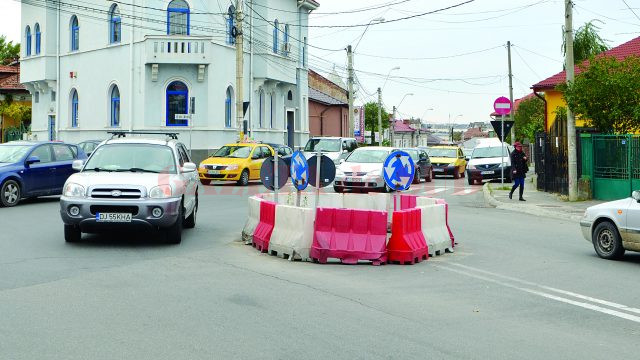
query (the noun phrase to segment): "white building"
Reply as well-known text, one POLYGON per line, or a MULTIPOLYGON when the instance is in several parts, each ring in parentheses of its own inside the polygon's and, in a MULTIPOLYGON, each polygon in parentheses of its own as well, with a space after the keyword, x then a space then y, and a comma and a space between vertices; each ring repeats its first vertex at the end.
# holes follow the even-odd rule
MULTIPOLYGON (((40 140, 58 139, 70 142, 106 138, 109 131, 161 131, 180 132, 180 138, 188 145, 191 139, 196 159, 204 157, 207 150, 238 139, 235 104, 236 72, 235 24, 233 14, 235 10, 230 1, 196 0, 130 0, 126 2, 98 0, 66 1, 44 0, 40 2, 22 2, 22 22, 23 36, 21 81, 33 95, 32 135, 40 140), (185 114, 193 111, 192 122, 176 119, 176 114, 185 114)), ((300 146, 308 139, 307 33, 308 13, 320 6, 315 0, 244 0, 244 102, 251 102, 245 116, 251 136, 257 140, 300 146)))

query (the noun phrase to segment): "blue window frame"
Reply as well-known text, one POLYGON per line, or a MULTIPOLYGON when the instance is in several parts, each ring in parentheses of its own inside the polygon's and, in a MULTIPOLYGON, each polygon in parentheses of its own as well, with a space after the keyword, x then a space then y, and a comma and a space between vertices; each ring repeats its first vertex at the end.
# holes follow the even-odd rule
POLYGON ((111 115, 110 120, 111 118, 110 125, 113 127, 120 127, 120 95, 118 87, 114 85, 111 92, 110 101, 110 110, 111 115))
POLYGON ((228 44, 233 45, 236 43, 236 39, 233 35, 233 30, 235 26, 235 11, 236 11, 234 6, 230 6, 228 10, 227 27, 227 42, 228 44))
POLYGON ((232 116, 232 88, 228 87, 226 91, 225 104, 225 127, 231 128, 232 116))
POLYGON ((289 43, 289 25, 287 24, 286 23, 284 27, 283 44, 283 54, 286 56, 290 55, 289 54, 289 49, 288 51, 289 43))
POLYGON ((182 81, 175 81, 170 83, 166 91, 166 126, 188 126, 188 120, 175 120, 175 114, 188 114, 188 88, 182 81))
POLYGON ((109 13, 109 41, 111 44, 116 43, 120 43, 122 36, 121 30, 122 32, 121 16, 117 4, 113 4, 109 13))
POLYGON ((172 0, 169 4, 167 10, 167 35, 190 35, 190 10, 188 4, 183 0, 172 0))
POLYGON ((27 26, 25 30, 26 51, 26 56, 30 56, 31 54, 31 30, 29 26, 27 26))
POLYGON ((35 54, 38 55, 40 54, 41 50, 41 34, 40 27, 38 23, 36 23, 34 27, 35 37, 35 54))
POLYGON ((72 90, 71 99, 71 127, 73 128, 77 128, 78 126, 78 95, 77 91, 74 89, 72 90))
POLYGON ((265 98, 264 91, 260 89, 259 96, 259 126, 261 129, 264 125, 264 116, 265 102, 265 98))
POLYGON ((274 115, 275 111, 274 102, 274 94, 272 93, 270 97, 270 127, 273 128, 274 128, 274 115))
POLYGON ((70 49, 71 51, 75 51, 79 50, 79 24, 77 16, 73 15, 71 18, 70 25, 70 31, 71 35, 70 40, 70 49))
POLYGON ((273 52, 277 54, 278 53, 279 43, 279 23, 277 19, 274 21, 273 38, 273 52))

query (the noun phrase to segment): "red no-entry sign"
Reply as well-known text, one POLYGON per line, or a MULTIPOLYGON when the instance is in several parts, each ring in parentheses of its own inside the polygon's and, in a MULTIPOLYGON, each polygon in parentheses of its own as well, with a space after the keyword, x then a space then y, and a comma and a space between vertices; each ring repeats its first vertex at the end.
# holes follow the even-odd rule
POLYGON ((502 115, 506 115, 510 113, 511 111, 512 106, 511 102, 508 98, 504 97, 498 97, 494 102, 494 109, 497 114, 502 115))

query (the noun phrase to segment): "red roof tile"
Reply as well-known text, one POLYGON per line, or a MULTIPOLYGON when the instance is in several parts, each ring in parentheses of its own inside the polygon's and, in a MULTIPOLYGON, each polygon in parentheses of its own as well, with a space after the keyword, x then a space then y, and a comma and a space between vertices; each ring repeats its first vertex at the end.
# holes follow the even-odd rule
POLYGON ((397 120, 394 124, 394 131, 397 132, 414 132, 417 130, 408 124, 406 124, 402 121, 401 120, 397 120))
MULTIPOLYGON (((632 55, 640 56, 640 36, 611 49, 601 53, 597 56, 612 56, 619 60, 621 60, 632 55)), ((566 73, 564 70, 552 76, 533 85, 531 88, 535 90, 551 89, 566 81, 566 73)), ((577 64, 575 67, 575 75, 579 74, 582 70, 577 64)), ((588 60, 582 62, 583 65, 588 65, 588 60)))
POLYGON ((14 66, 0 65, 0 74, 3 73, 11 73, 11 74, 20 72, 19 71, 19 66, 14 66))
POLYGON ((24 86, 20 83, 19 78, 19 74, 14 74, 4 78, 0 79, 0 91, 5 90, 26 90, 24 86))

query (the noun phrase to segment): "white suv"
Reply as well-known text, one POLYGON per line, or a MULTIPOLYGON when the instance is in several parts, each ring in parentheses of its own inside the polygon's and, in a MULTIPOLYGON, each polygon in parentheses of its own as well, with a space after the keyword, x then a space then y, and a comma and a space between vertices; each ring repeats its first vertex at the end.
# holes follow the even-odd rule
POLYGON ((106 141, 96 148, 88 160, 76 160, 73 164, 74 169, 79 171, 68 178, 64 186, 60 204, 60 212, 64 225, 65 241, 70 242, 80 241, 82 232, 90 233, 107 232, 117 230, 162 230, 166 235, 166 240, 171 243, 181 243, 182 227, 191 228, 195 227, 198 204, 198 177, 196 165, 192 162, 185 146, 176 140, 175 134, 168 134, 168 138, 164 140, 133 138, 119 138, 106 141))

